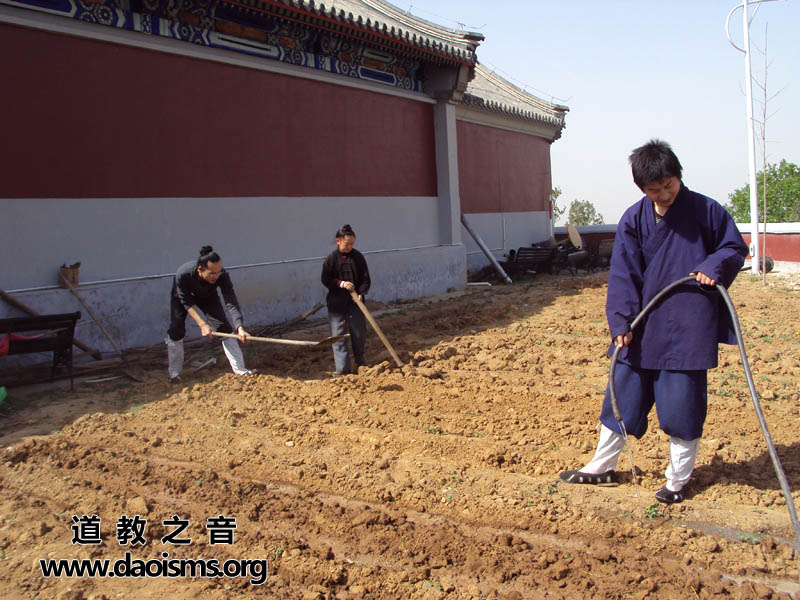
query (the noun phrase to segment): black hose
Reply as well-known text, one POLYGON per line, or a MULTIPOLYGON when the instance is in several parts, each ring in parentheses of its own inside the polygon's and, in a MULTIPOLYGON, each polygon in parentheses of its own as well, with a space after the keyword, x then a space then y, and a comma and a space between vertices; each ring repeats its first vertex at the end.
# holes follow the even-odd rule
MULTIPOLYGON (((798 559, 798 578, 800 578, 800 526, 790 489, 779 458, 776 451, 758 398, 749 364, 746 356, 743 339, 737 313, 725 287, 717 283, 714 287, 719 291, 730 313, 736 336, 742 362, 756 414, 764 436, 773 465, 785 499, 796 537, 795 552, 798 559)), ((697 280, 694 276, 687 276, 670 284, 656 294, 631 323, 630 329, 631 333, 652 309, 660 301, 675 288, 689 282, 697 280)), ((614 375, 617 360, 621 347, 616 345, 611 360, 609 378, 609 389, 612 408, 616 420, 624 427, 617 403, 614 375)))

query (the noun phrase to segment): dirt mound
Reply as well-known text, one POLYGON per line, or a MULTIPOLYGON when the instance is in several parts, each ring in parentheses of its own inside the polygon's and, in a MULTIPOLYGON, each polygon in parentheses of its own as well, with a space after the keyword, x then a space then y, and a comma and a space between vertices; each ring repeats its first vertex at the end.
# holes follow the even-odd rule
MULTIPOLYGON (((247 345, 248 366, 259 368, 257 376, 239 379, 219 366, 188 377, 181 389, 167 385, 165 373, 156 383, 111 382, 78 385, 75 392, 11 390, 0 421, 0 595, 4 598, 456 598, 798 598, 797 561, 789 517, 754 413, 736 348, 723 347, 719 368, 709 373, 709 415, 688 500, 668 508, 653 501, 667 465, 667 440, 654 421, 644 440, 631 442, 641 485, 632 485, 627 458, 622 459, 623 483, 609 488, 560 484, 557 472, 582 465, 595 449, 597 417, 607 377, 605 303, 606 273, 549 277, 449 294, 443 297, 382 307, 378 320, 407 366, 395 369, 376 336, 370 335, 366 353, 374 365, 357 374, 331 380, 331 350, 247 345), (269 577, 261 586, 246 577, 43 578, 39 559, 120 559, 126 551, 140 559, 269 560, 269 577), (121 516, 146 518, 145 544, 119 544, 121 516), (100 544, 72 544, 81 517, 100 516, 100 544), (233 543, 211 543, 210 518, 236 518, 233 543), (161 543, 176 519, 190 522, 183 534, 191 544, 161 543)), ((792 490, 800 490, 800 394, 800 301, 792 285, 764 286, 744 274, 731 290, 745 332, 748 354, 766 418, 792 490)))

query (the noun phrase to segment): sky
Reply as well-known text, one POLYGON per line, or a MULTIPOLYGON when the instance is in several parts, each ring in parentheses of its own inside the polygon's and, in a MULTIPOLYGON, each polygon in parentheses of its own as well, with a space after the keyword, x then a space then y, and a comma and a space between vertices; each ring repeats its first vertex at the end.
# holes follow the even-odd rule
MULTIPOLYGON (((481 32, 486 38, 476 50, 480 62, 535 96, 570 107, 562 137, 551 145, 553 184, 561 189, 560 207, 576 199, 591 201, 606 223, 616 223, 625 209, 643 196, 632 181, 628 159, 631 150, 656 137, 669 142, 683 165, 683 181, 689 188, 726 204, 730 193, 749 182, 744 54, 732 47, 725 33, 726 17, 738 0, 459 0, 389 0, 400 8, 445 27, 481 32)), ((800 0, 779 0, 763 3, 752 20, 750 32, 753 77, 763 83, 765 71, 765 40, 767 53, 767 163, 778 163, 782 158, 800 165, 800 0)), ((742 9, 731 16, 731 38, 743 48, 742 9)), ((754 118, 761 120, 763 93, 754 83, 754 118)), ((756 142, 757 170, 762 168, 762 151, 756 142)))

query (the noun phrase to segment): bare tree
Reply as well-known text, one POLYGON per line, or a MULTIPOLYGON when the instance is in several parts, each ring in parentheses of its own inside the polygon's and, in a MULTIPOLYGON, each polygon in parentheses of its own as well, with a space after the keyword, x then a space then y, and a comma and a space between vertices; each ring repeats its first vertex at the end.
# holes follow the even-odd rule
POLYGON ((761 105, 761 120, 753 119, 759 125, 759 134, 757 138, 762 154, 762 184, 763 218, 764 227, 762 239, 762 266, 761 271, 764 285, 766 285, 766 269, 767 207, 767 147, 766 126, 768 118, 772 116, 778 111, 768 114, 768 103, 780 94, 782 89, 769 97, 768 93, 767 82, 770 63, 768 59, 768 22, 765 29, 764 49, 756 48, 764 56, 764 64, 763 81, 759 81, 757 77, 753 77, 753 81, 761 92, 762 99, 755 99, 761 105))

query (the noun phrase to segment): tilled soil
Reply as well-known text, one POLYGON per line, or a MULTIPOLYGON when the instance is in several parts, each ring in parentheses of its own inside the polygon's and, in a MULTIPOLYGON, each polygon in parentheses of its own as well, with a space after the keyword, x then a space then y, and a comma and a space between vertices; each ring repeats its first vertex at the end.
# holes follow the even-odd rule
MULTIPOLYGON (((640 484, 634 486, 627 454, 621 460, 622 483, 615 486, 566 485, 558 480, 560 470, 579 467, 591 457, 609 362, 605 355, 609 339, 604 313, 607 272, 588 275, 544 276, 507 286, 475 287, 433 299, 387 306, 378 312, 381 327, 407 365, 396 369, 377 337, 370 333, 367 354, 374 366, 338 379, 328 376, 333 364, 330 349, 299 350, 282 346, 247 344, 246 357, 260 373, 247 379, 234 376, 222 364, 185 377, 182 388, 168 385, 163 367, 144 384, 120 380, 79 384, 75 389, 12 390, 0 417, 0 597, 9 599, 194 598, 388 598, 800 598, 794 531, 754 410, 736 347, 722 346, 719 367, 709 373, 709 414, 694 476, 684 503, 667 507, 653 500, 667 465, 667 440, 652 414, 649 433, 631 444, 640 484), (267 559, 269 574, 262 586, 241 577, 43 578, 39 559, 121 559, 126 551, 138 559, 267 559), (121 516, 146 518, 145 544, 121 545, 116 535, 121 516), (210 543, 207 519, 222 516, 237 519, 233 543, 210 543), (72 544, 81 517, 100 516, 101 544, 72 544), (173 516, 190 521, 187 546, 161 543, 173 516)), ((771 276, 768 288, 744 273, 732 287, 761 404, 796 503, 800 500, 800 295, 796 279, 771 276)), ((328 334, 321 326, 299 334, 316 340, 328 334)))

